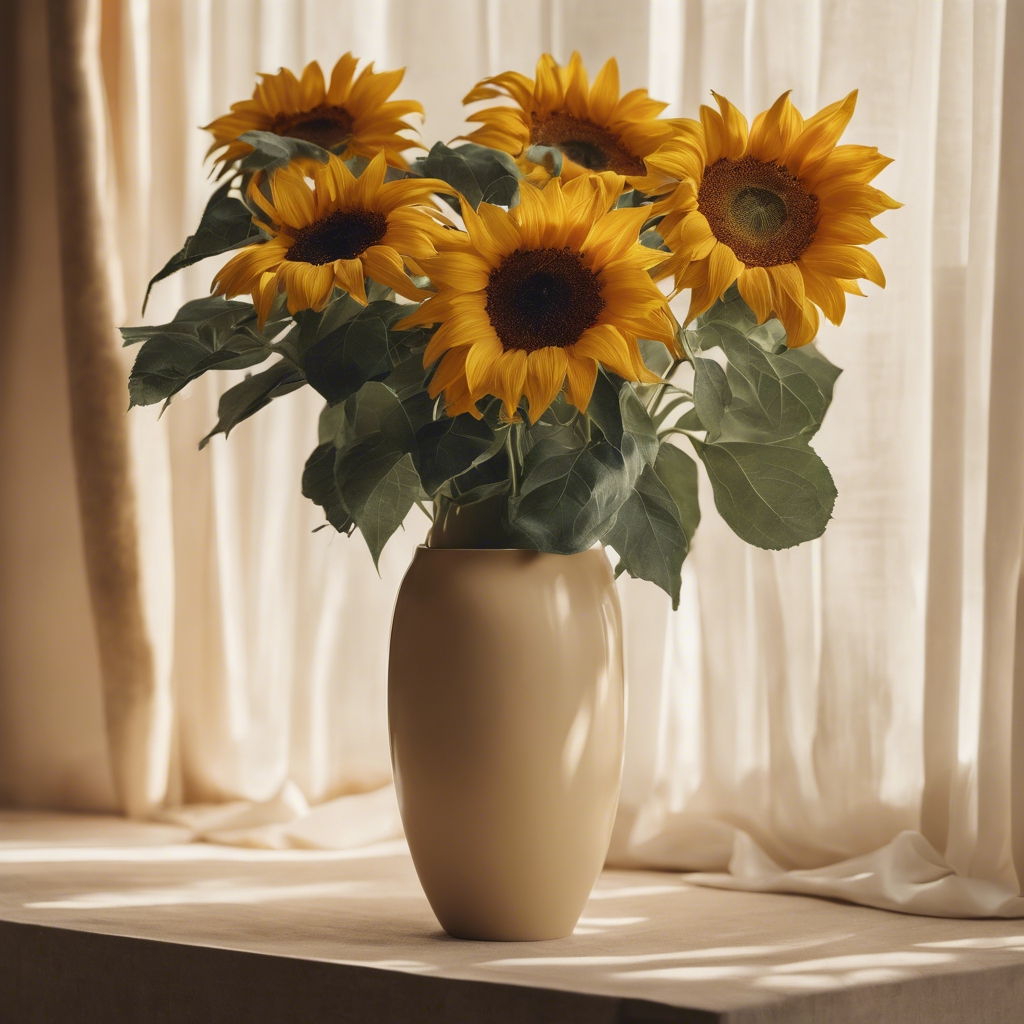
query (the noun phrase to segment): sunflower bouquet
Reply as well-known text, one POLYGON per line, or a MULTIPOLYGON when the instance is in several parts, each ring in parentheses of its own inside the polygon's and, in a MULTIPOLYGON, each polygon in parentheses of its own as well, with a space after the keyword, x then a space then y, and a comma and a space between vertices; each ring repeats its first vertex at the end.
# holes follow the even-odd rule
POLYGON ((223 393, 210 439, 299 387, 310 386, 324 398, 318 441, 302 473, 302 488, 339 532, 361 531, 375 560, 415 505, 432 515, 438 535, 454 510, 483 509, 470 544, 571 554, 604 542, 619 555, 618 570, 657 583, 678 603, 681 568, 699 521, 697 460, 704 465, 720 515, 742 539, 763 548, 782 549, 822 535, 837 496, 830 473, 809 443, 824 418, 840 371, 814 347, 820 312, 837 325, 861 279, 885 286, 881 267, 863 245, 881 237, 871 218, 899 205, 868 183, 891 161, 871 147, 837 144, 855 109, 855 93, 804 120, 786 93, 751 123, 721 95, 694 120, 662 118, 665 107, 639 88, 621 95, 614 58, 590 81, 578 53, 565 65, 543 55, 532 79, 512 71, 480 81, 465 97, 474 129, 451 147, 438 143, 410 163, 404 154, 421 146, 409 121, 421 105, 391 98, 403 71, 376 72, 346 53, 326 81, 318 64, 262 77, 252 96, 210 125, 219 183, 196 230, 149 285, 199 260, 234 252, 213 278, 212 295, 186 303, 169 324, 122 329, 126 344, 142 343, 128 383, 132 406, 165 402, 206 371, 246 369, 273 360, 223 393), (668 300, 689 290, 689 309, 680 323, 668 300))

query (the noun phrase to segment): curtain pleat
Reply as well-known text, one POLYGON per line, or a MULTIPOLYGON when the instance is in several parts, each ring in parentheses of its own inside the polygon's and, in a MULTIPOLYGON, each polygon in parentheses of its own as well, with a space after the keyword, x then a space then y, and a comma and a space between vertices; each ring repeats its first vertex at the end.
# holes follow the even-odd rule
POLYGON ((61 169, 55 178, 59 232, 61 287, 68 394, 79 513, 92 614, 102 674, 103 700, 113 782, 123 808, 128 814, 144 814, 162 801, 164 793, 158 777, 167 773, 165 764, 156 764, 157 785, 154 793, 149 759, 154 698, 153 658, 142 607, 136 507, 125 413, 127 392, 110 297, 105 224, 98 175, 100 147, 103 143, 102 99, 97 78, 100 13, 97 0, 49 0, 47 5, 52 124, 61 169))

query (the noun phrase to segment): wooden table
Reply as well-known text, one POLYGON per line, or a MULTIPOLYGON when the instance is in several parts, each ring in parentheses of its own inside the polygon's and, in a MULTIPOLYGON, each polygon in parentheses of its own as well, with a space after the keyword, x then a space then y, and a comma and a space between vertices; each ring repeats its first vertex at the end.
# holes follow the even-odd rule
POLYGON ((115 819, 0 812, 0 1022, 18 1024, 193 1022, 433 1024, 441 1022, 695 1024, 1016 1024, 1024 1021, 1024 921, 965 921, 914 917, 804 897, 740 893, 697 887, 673 873, 607 871, 602 876, 574 937, 550 942, 505 944, 457 941, 446 936, 435 922, 401 841, 353 851, 257 850, 192 843, 180 828, 115 819))

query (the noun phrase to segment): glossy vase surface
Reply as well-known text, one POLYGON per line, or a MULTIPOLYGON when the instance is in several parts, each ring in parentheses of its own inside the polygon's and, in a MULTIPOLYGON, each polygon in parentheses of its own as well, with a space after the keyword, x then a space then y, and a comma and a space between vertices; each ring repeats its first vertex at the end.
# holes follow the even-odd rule
POLYGON ((402 818, 416 870, 434 912, 449 935, 470 939, 535 940, 571 935, 604 862, 618 800, 623 755, 624 709, 621 614, 610 565, 602 549, 565 556, 513 549, 419 547, 402 584, 393 621, 389 670, 389 719, 394 776, 402 818))

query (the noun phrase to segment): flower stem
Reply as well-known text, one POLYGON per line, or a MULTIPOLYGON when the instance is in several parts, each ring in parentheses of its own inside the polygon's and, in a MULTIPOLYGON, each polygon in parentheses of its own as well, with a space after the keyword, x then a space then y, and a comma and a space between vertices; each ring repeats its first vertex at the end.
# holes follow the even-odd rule
POLYGON ((672 378, 681 365, 687 360, 684 359, 675 359, 665 376, 666 383, 659 386, 648 409, 649 414, 653 417, 660 405, 663 397, 667 390, 672 378))
POLYGON ((517 462, 515 448, 513 441, 513 433, 517 427, 514 423, 509 429, 506 435, 506 445, 509 463, 510 492, 513 497, 518 494, 517 462))

